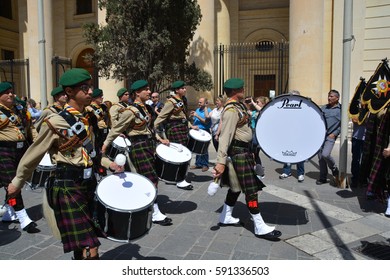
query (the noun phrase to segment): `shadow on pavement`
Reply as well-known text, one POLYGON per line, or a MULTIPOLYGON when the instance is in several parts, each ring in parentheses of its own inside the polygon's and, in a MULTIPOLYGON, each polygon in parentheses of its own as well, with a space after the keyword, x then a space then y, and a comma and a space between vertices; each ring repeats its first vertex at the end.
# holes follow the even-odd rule
POLYGON ((141 247, 137 244, 125 244, 123 245, 115 248, 115 249, 108 251, 104 253, 100 256, 100 259, 105 260, 158 260, 164 260, 166 259, 160 257, 154 256, 150 256, 146 257, 141 255, 139 252, 141 247))

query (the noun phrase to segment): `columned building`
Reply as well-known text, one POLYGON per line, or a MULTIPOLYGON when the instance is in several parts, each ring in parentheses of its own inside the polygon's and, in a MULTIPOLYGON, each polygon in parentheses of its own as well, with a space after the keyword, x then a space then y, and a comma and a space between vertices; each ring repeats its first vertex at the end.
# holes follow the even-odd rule
MULTIPOLYGON (((190 103, 195 104, 198 96, 206 94, 210 99, 221 94, 223 81, 236 75, 245 79, 247 95, 258 96, 262 95, 271 97, 295 89, 319 104, 327 103, 327 93, 332 87, 341 91, 342 83, 342 70, 344 1, 338 0, 198 0, 202 13, 202 19, 191 45, 189 61, 194 62, 212 75, 215 87, 211 92, 203 93, 198 92, 189 96, 190 103)), ((41 92, 45 87, 48 97, 46 102, 51 103, 50 92, 65 69, 73 67, 85 67, 94 77, 94 84, 103 90, 106 99, 116 101, 116 90, 126 85, 125 81, 108 80, 104 78, 98 78, 94 68, 85 57, 94 50, 84 42, 82 23, 95 22, 104 24, 105 12, 98 9, 98 0, 43 0, 44 28, 44 42, 40 42, 38 10, 39 0, 0 0, 0 81, 12 81, 15 85, 15 90, 18 95, 31 97, 38 101, 41 97, 41 92), (41 85, 40 81, 42 59, 39 55, 39 46, 45 44, 46 55, 45 59, 46 67, 47 85, 41 85)), ((369 79, 382 59, 390 56, 390 30, 387 23, 390 19, 390 0, 377 1, 373 0, 353 0, 353 26, 352 57, 350 79, 351 98, 360 77, 369 79)))

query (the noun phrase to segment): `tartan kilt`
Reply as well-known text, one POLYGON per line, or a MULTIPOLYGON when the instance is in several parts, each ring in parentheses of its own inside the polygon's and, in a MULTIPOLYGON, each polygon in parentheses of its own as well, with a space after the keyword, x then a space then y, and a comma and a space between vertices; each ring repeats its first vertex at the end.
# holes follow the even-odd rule
POLYGON ((61 239, 63 246, 64 253, 81 250, 86 247, 97 247, 101 244, 97 237, 105 237, 105 235, 98 224, 93 218, 93 213, 96 203, 94 198, 95 196, 96 180, 94 179, 77 182, 70 180, 55 180, 53 186, 48 194, 48 199, 51 199, 51 203, 56 219, 58 228, 61 235, 61 239))
POLYGON ((179 123, 175 122, 177 123, 168 123, 166 126, 165 131, 166 135, 170 142, 182 144, 184 146, 188 146, 189 134, 188 124, 186 123, 179 123))
POLYGON ((247 196, 254 195, 259 191, 266 187, 264 184, 257 176, 254 169, 255 164, 254 155, 248 148, 237 147, 233 146, 228 152, 228 154, 231 158, 234 169, 236 171, 237 177, 241 187, 242 192, 247 196))
POLYGON ((0 187, 8 186, 9 184, 16 175, 16 171, 19 163, 25 151, 25 149, 19 149, 7 147, 0 147, 0 187))
POLYGON ((153 140, 140 140, 142 141, 131 142, 130 158, 137 172, 143 176, 147 177, 153 184, 157 187, 159 179, 156 172, 155 167, 155 144, 153 140))

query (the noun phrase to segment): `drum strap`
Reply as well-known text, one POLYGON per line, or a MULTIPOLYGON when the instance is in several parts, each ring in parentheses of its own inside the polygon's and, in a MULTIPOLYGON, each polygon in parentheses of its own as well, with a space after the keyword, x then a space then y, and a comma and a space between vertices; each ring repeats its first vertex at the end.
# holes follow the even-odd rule
POLYGON ((23 121, 22 117, 22 113, 20 109, 16 108, 17 112, 17 113, 11 111, 11 110, 0 105, 0 111, 5 115, 7 120, 3 120, 4 123, 2 127, 5 127, 9 122, 10 121, 18 128, 23 135, 25 135, 25 132, 22 121, 23 121))
POLYGON ((72 133, 73 131, 74 135, 76 135, 78 139, 82 144, 82 145, 87 151, 91 158, 95 158, 96 154, 94 147, 91 140, 89 138, 86 130, 84 124, 80 121, 76 120, 75 116, 67 111, 65 108, 64 110, 59 113, 60 116, 64 118, 66 122, 70 125, 72 133))
POLYGON ((230 102, 225 105, 223 111, 225 111, 229 109, 230 108, 235 108, 236 112, 237 111, 239 118, 239 120, 237 124, 237 127, 241 127, 245 125, 245 124, 250 125, 249 120, 250 119, 248 113, 246 112, 245 105, 244 105, 240 102, 230 102))

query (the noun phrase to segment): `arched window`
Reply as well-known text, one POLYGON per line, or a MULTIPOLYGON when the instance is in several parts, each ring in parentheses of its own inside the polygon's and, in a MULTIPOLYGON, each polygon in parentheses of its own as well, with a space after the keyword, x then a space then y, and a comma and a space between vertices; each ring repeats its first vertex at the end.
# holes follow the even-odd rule
POLYGON ((274 43, 271 41, 261 41, 256 44, 256 50, 260 52, 267 52, 273 50, 274 46, 274 43))

